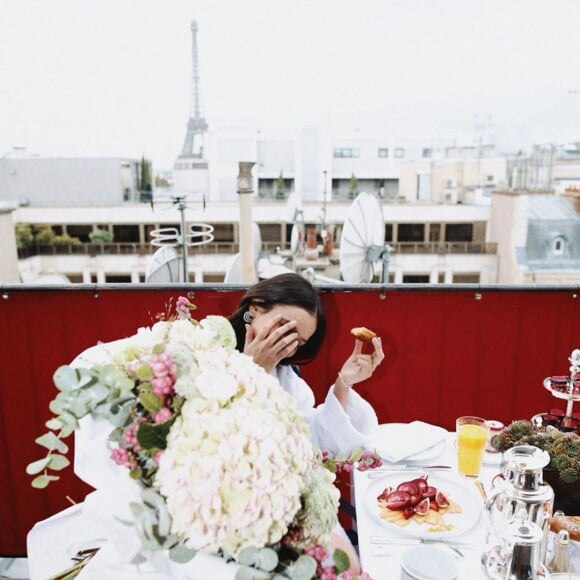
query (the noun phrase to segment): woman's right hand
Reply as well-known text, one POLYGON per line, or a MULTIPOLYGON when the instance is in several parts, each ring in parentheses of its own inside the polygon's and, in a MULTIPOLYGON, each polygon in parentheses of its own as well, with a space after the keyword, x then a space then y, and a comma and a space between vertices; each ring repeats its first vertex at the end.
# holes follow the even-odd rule
POLYGON ((255 363, 261 366, 268 372, 275 368, 282 360, 291 356, 296 352, 299 346, 298 334, 296 331, 297 321, 289 321, 279 314, 273 317, 257 330, 250 324, 246 324, 246 331, 244 348, 243 353, 252 357, 255 363))

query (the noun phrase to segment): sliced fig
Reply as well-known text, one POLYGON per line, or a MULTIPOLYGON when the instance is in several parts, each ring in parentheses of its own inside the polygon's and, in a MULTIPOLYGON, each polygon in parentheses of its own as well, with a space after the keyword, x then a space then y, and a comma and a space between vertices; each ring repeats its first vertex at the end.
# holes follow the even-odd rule
POLYGON ((438 512, 440 508, 436 501, 434 500, 430 500, 430 509, 436 512, 438 512))
POLYGON ((430 502, 429 498, 424 498, 415 506, 414 511, 417 515, 425 515, 429 512, 430 506, 430 502))
POLYGON ((414 507, 415 506, 423 499, 422 495, 418 494, 410 494, 410 506, 414 507))
POLYGON ((435 501, 438 505, 439 507, 444 508, 448 507, 449 506, 449 502, 445 495, 441 491, 437 491, 436 498, 435 496, 435 501))
POLYGON ((377 500, 386 500, 386 497, 394 490, 390 485, 383 490, 379 496, 377 496, 377 500))
POLYGON ((415 479, 410 482, 413 483, 418 487, 419 491, 420 491, 422 495, 424 491, 428 486, 428 484, 425 478, 421 477, 415 479))
POLYGON ((401 491, 409 493, 411 495, 421 495, 418 487, 414 482, 410 481, 407 481, 402 483, 397 486, 397 491, 401 491))
POLYGON ((414 507, 408 507, 404 509, 403 514, 405 518, 405 519, 409 519, 413 516, 415 512, 413 508, 414 507))
POLYGON ((423 492, 423 494, 422 492, 423 497, 427 497, 430 499, 435 499, 438 489, 432 486, 427 486, 423 492))
POLYGON ((397 490, 390 493, 386 498, 387 508, 391 510, 400 510, 410 506, 410 494, 404 491, 397 490))

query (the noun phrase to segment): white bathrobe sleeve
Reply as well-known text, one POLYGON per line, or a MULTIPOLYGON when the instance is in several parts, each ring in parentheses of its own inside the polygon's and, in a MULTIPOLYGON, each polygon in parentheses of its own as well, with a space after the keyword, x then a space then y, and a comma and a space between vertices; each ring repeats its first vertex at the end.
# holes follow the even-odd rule
POLYGON ((331 386, 323 403, 316 407, 314 395, 307 383, 289 366, 281 365, 274 371, 283 389, 289 393, 296 401, 299 411, 304 417, 310 428, 314 445, 319 448, 328 450, 340 454, 347 455, 355 448, 365 446, 373 436, 378 426, 378 420, 373 407, 352 388, 349 392, 346 411, 341 405, 334 393, 334 385, 331 386))

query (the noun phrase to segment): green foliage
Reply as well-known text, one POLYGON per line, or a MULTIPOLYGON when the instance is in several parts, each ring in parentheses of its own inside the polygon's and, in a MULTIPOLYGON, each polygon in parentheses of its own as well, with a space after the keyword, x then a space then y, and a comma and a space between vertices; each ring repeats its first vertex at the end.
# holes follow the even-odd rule
POLYGON ((17 223, 15 227, 16 243, 18 249, 26 247, 31 245, 34 241, 34 235, 30 224, 17 223))
POLYGON ((285 186, 283 174, 283 171, 281 171, 279 176, 276 181, 276 186, 275 195, 276 199, 285 199, 285 186))
POLYGON ((50 226, 40 226, 35 228, 34 239, 35 243, 41 245, 79 245, 81 244, 80 240, 65 233, 57 236, 50 226))
POLYGON ((492 438, 491 445, 499 451, 504 451, 518 445, 532 445, 548 452, 550 459, 548 467, 558 472, 563 482, 572 483, 580 480, 580 437, 574 433, 563 433, 553 428, 544 429, 537 427, 529 421, 519 420, 513 422, 500 433, 492 438))
POLYGON ((97 228, 89 233, 89 238, 91 243, 100 244, 105 243, 109 243, 113 242, 114 236, 112 232, 104 229, 97 228))
POLYGON ((169 184, 170 185, 168 180, 162 176, 156 174, 155 179, 155 186, 161 188, 169 188, 169 184))
POLYGON ((358 181, 354 173, 351 174, 351 175, 348 194, 348 198, 350 199, 354 199, 358 194, 358 181))
POLYGON ((42 245, 54 245, 55 241, 56 235, 50 226, 41 226, 35 229, 34 239, 37 244, 42 245))
MULTIPOLYGON (((29 475, 39 474, 32 482, 32 487, 43 488, 59 477, 49 474, 49 470, 59 471, 71 464, 66 456, 69 449, 62 439, 68 437, 78 425, 78 419, 90 415, 96 418, 110 414, 113 424, 125 424, 129 418, 127 403, 135 398, 131 390, 133 383, 124 373, 112 365, 96 366, 91 369, 70 367, 65 365, 58 368, 53 375, 53 381, 59 392, 49 405, 50 410, 55 416, 45 423, 49 431, 37 438, 36 443, 47 450, 46 456, 29 464, 26 470, 29 475)), ((159 428, 164 428, 165 424, 161 424, 159 428)))

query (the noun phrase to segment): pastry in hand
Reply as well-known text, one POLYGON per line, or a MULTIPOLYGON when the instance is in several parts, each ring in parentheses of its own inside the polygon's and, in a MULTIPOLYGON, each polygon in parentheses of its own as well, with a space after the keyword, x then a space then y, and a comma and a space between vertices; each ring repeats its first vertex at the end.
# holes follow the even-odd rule
POLYGON ((357 339, 367 343, 371 343, 373 338, 377 336, 375 332, 365 327, 356 327, 351 329, 351 334, 357 339))

